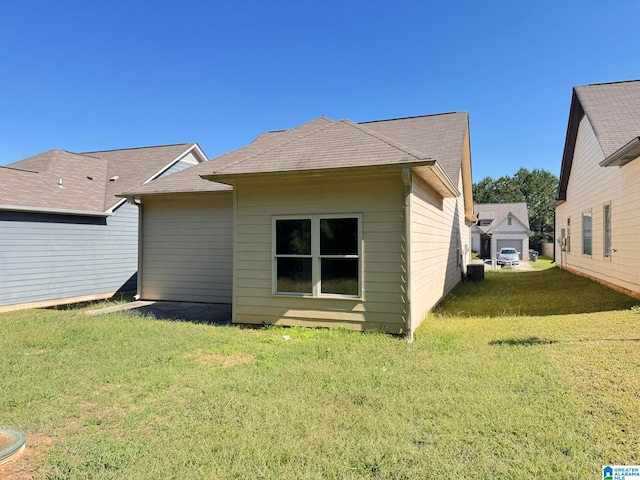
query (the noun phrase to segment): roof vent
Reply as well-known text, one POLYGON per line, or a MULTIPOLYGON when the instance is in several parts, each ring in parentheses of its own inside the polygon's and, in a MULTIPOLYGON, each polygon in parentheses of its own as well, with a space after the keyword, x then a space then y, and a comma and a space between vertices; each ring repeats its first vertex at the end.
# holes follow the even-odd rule
POLYGON ((63 182, 62 178, 59 178, 58 185, 58 187, 62 189, 64 188, 63 183, 63 182))
POLYGON ((110 182, 114 182, 120 178, 119 176, 115 175, 116 176, 112 176, 109 180, 110 182))

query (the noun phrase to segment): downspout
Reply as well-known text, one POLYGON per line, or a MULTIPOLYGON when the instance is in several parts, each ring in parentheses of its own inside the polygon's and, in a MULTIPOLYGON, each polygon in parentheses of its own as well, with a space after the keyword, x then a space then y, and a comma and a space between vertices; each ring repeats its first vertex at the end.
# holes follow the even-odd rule
POLYGON ((137 272, 136 295, 134 296, 134 300, 138 301, 141 297, 142 287, 142 259, 143 251, 142 246, 143 242, 142 234, 143 236, 142 224, 143 210, 141 202, 136 202, 135 197, 128 197, 127 202, 138 207, 138 247, 137 272))
POLYGON ((556 246, 557 242, 556 237, 556 210, 557 209, 553 208, 553 261, 550 263, 556 263, 556 246))
POLYGON ((412 183, 410 168, 406 167, 402 169, 402 179, 404 187, 404 197, 405 235, 405 284, 406 308, 407 338, 410 343, 413 342, 413 329, 411 311, 411 223, 411 201, 412 183))

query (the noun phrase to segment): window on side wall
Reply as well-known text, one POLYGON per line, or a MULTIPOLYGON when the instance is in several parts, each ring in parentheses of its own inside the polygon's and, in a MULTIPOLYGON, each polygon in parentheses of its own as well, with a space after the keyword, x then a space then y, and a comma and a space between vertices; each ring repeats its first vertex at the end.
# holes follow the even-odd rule
POLYGON ((327 296, 333 297, 338 296, 357 297, 361 296, 361 217, 357 215, 312 215, 296 217, 278 217, 273 220, 274 225, 273 290, 275 294, 318 297, 327 296))
POLYGON ((604 236, 603 243, 604 257, 610 259, 612 250, 611 245, 611 204, 605 204, 603 208, 603 228, 604 236))
POLYGON ((590 211, 582 213, 582 225, 583 255, 592 255, 592 216, 590 211))

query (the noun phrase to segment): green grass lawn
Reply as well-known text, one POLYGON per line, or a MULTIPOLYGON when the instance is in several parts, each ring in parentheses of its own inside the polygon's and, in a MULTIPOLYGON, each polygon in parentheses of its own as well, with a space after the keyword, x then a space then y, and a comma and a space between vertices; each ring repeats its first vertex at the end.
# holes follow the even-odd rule
POLYGON ((382 334, 362 334, 340 330, 220 327, 158 320, 127 314, 89 317, 80 310, 31 310, 0 315, 0 426, 26 431, 29 447, 21 458, 0 469, 0 478, 8 472, 20 478, 69 479, 269 479, 576 478, 600 478, 603 464, 639 464, 640 456, 640 316, 631 307, 640 302, 542 263, 534 272, 488 272, 484 282, 463 282, 422 325, 414 343, 382 334))

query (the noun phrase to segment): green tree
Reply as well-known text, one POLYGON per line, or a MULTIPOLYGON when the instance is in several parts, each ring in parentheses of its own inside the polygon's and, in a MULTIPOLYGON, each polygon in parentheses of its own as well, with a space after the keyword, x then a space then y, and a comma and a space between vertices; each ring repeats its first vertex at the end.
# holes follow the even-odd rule
POLYGON ((553 241, 553 214, 549 207, 555 196, 558 183, 558 179, 555 175, 544 169, 534 169, 530 171, 522 166, 513 177, 503 176, 495 180, 490 177, 486 177, 473 185, 474 203, 502 203, 523 202, 527 203, 531 231, 530 244, 531 248, 540 251, 543 243, 553 241))

